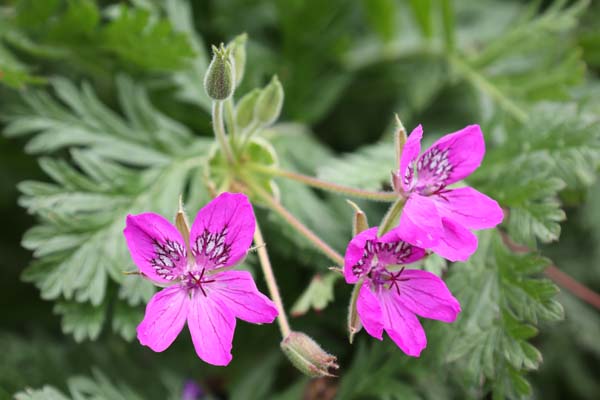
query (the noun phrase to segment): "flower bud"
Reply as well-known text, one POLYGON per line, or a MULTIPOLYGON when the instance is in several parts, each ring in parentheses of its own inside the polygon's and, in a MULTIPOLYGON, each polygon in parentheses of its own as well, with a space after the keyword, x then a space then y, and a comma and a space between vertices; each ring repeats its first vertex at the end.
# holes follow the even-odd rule
POLYGON ((395 116, 397 128, 394 134, 395 143, 396 147, 396 153, 397 163, 399 167, 399 165, 404 146, 406 144, 407 138, 406 131, 397 113, 395 116))
POLYGON ((283 89, 277 76, 274 76, 271 81, 266 87, 262 89, 256 103, 255 112, 255 116, 258 122, 263 126, 268 126, 275 122, 279 116, 282 108, 284 97, 283 89))
POLYGON ((234 69, 235 77, 235 87, 239 86, 243 78, 245 69, 246 59, 246 50, 247 34, 243 33, 235 37, 227 46, 228 49, 230 49, 230 53, 233 60, 234 69))
POLYGON ((233 94, 235 87, 235 74, 230 55, 230 49, 226 48, 222 45, 218 48, 213 45, 213 58, 207 70, 204 81, 204 86, 207 94, 211 99, 220 101, 228 98, 233 94))
MULTIPOLYGON (((397 128, 394 134, 394 138, 396 150, 396 164, 399 169, 402 154, 405 143, 406 145, 407 138, 406 131, 398 115, 395 116, 397 128)), ((398 170, 392 172, 392 177, 391 182, 394 189, 399 192, 402 191, 400 171, 398 170)))
POLYGON ((256 103, 260 93, 260 89, 254 89, 242 97, 236 106, 236 123, 237 127, 243 130, 249 126, 253 122, 255 117, 254 114, 256 103))
POLYGON ((365 213, 359 208, 357 204, 349 200, 346 200, 355 211, 353 219, 353 237, 365 230, 369 229, 368 221, 365 213))
POLYGON ((338 369, 337 361, 336 357, 324 351, 315 341, 305 334, 300 332, 291 332, 281 343, 282 350, 295 367, 305 374, 312 377, 321 377, 326 376, 331 377, 335 376, 328 371, 332 368, 338 369))

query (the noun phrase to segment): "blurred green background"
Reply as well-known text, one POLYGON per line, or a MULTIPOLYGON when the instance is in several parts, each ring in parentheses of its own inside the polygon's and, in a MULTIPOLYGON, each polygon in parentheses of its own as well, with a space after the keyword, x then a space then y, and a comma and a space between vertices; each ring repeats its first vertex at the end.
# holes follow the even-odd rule
MULTIPOLYGON (((241 32, 249 33, 247 71, 239 93, 264 84, 276 73, 287 94, 281 121, 299 123, 312 132, 314 152, 305 164, 324 162, 304 171, 342 179, 370 166, 367 162, 388 151, 394 112, 399 114, 408 128, 420 123, 435 136, 478 122, 493 137, 499 123, 507 130, 535 116, 546 101, 577 105, 598 118, 600 109, 600 3, 590 2, 484 0, 480 1, 409 0, 307 0, 97 1, 2 1, 0 25, 0 65, 4 85, 0 85, 0 119, 22 106, 20 92, 45 87, 44 78, 61 75, 75 82, 89 81, 101 100, 119 113, 115 75, 125 73, 148 91, 153 105, 163 113, 184 124, 197 135, 210 137, 210 116, 203 108, 201 77, 189 64, 198 54, 187 38, 185 4, 191 5, 191 20, 202 41, 194 43, 206 51, 208 44, 226 42, 241 32), (122 26, 108 26, 121 7, 160 20, 172 28, 156 31, 157 36, 138 40, 133 25, 150 23, 134 17, 122 26), (94 23, 86 7, 102 10, 94 23), (354 151, 357 159, 342 155, 354 151)), ((408 360, 387 340, 381 344, 363 334, 352 348, 345 342, 344 329, 348 286, 335 285, 334 300, 326 309, 291 319, 295 327, 308 333, 341 359, 341 380, 310 380, 301 377, 280 354, 277 327, 239 323, 234 342, 234 363, 225 369, 204 365, 193 355, 189 338, 183 336, 165 353, 155 354, 106 327, 95 341, 76 342, 70 334, 64 334, 52 301, 43 300, 34 284, 22 282, 21 275, 33 256, 20 245, 24 233, 36 220, 18 205, 18 183, 25 180, 49 181, 34 155, 25 153, 26 137, 0 137, 0 272, 0 397, 49 384, 66 391, 66 382, 101 398, 179 399, 185 382, 192 379, 205 389, 205 398, 251 399, 290 398, 492 398, 483 384, 480 391, 455 379, 431 377, 430 360, 408 360), (78 374, 92 379, 72 380, 78 374)), ((558 298, 565 308, 565 321, 543 324, 533 343, 544 355, 540 369, 529 374, 535 399, 597 399, 600 391, 600 312, 563 289, 558 298)), ((596 153, 582 185, 568 188, 559 194, 567 216, 559 241, 540 246, 559 268, 596 292, 600 292, 600 183, 596 178, 598 162, 596 153)), ((280 243, 269 246, 288 310, 318 271, 324 271, 327 261, 283 238, 280 243)), ((341 251, 349 236, 349 220, 341 210, 344 202, 318 195, 344 228, 329 230, 328 240, 341 251)), ((265 227, 267 239, 278 237, 280 226, 273 222, 265 227)), ((295 159, 297 169, 305 154, 279 154, 295 159)), ((385 211, 374 205, 368 209, 375 217, 385 211)), ((389 173, 390 166, 377 166, 379 175, 389 173)), ((589 145, 598 146, 597 133, 589 145)), ((115 295, 117 287, 111 287, 107 296, 115 295)))

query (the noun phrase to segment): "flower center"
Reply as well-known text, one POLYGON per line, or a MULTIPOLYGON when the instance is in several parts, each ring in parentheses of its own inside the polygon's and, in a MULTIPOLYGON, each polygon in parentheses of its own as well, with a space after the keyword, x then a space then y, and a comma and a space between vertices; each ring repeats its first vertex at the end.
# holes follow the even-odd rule
POLYGON ((401 277, 402 274, 406 267, 402 267, 399 271, 395 272, 389 271, 381 266, 380 268, 374 269, 369 272, 367 276, 371 279, 372 284, 374 285, 375 289, 380 288, 384 288, 389 290, 395 288, 398 294, 400 294, 400 286, 399 282, 406 281, 409 279, 401 277))
POLYGON ((200 290, 205 297, 207 296, 205 289, 204 290, 203 285, 214 282, 216 281, 213 279, 208 279, 205 275, 206 270, 204 267, 200 273, 189 271, 185 282, 189 291, 200 289, 200 290))
POLYGON ((352 266, 352 270, 353 274, 359 277, 375 269, 383 268, 388 264, 401 264, 413 254, 413 248, 408 243, 403 241, 384 243, 371 240, 366 240, 365 247, 361 259, 352 266))
POLYGON ((409 191, 415 191, 420 194, 426 196, 433 195, 442 190, 447 186, 446 182, 449 178, 453 170, 453 166, 450 161, 449 156, 451 148, 441 149, 437 147, 433 147, 421 155, 418 160, 410 164, 405 173, 404 179, 405 185, 409 186, 409 191))

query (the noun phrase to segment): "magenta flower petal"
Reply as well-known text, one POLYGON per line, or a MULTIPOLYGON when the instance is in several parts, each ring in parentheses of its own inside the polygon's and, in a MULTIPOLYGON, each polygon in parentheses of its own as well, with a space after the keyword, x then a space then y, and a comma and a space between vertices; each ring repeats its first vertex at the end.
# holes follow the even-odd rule
POLYGON ((382 310, 383 318, 382 322, 386 331, 390 337, 408 356, 419 357, 421 352, 427 345, 427 340, 423 328, 415 314, 409 310, 397 299, 397 293, 393 290, 380 291, 379 298, 382 310))
POLYGON ((377 239, 378 227, 373 227, 362 232, 357 235, 350 241, 345 254, 344 275, 347 283, 354 283, 358 281, 363 274, 367 272, 372 256, 372 252, 367 254, 367 242, 371 242, 377 239))
POLYGON ((470 231, 461 225, 456 223, 452 220, 447 218, 442 218, 442 221, 444 229, 444 234, 439 243, 430 249, 442 257, 452 261, 465 261, 476 251, 478 243, 477 237, 470 231))
POLYGON ((405 205, 400 219, 398 227, 402 233, 403 239, 409 243, 424 248, 429 248, 434 246, 438 242, 440 237, 445 233, 442 225, 440 216, 435 205, 435 201, 429 197, 421 196, 415 193, 410 196, 405 205))
POLYGON ((407 139, 402 152, 399 169, 399 177, 402 184, 402 188, 406 191, 409 191, 412 187, 414 175, 414 171, 413 162, 418 158, 421 148, 421 143, 423 131, 422 126, 418 125, 411 133, 407 139))
POLYGON ((469 229, 481 229, 492 228, 502 222, 504 215, 502 210, 496 201, 482 193, 470 187, 452 189, 434 197, 438 210, 442 215, 469 229))
POLYGON ((160 291, 155 294, 147 305, 145 316, 141 323, 137 326, 137 337, 141 344, 150 347, 153 351, 162 352, 171 345, 181 331, 185 323, 190 303, 187 293, 178 286, 171 286, 160 291))
POLYGON ((192 339, 197 355, 204 361, 213 365, 222 366, 228 365, 232 358, 231 354, 233 335, 236 323, 235 315, 218 299, 211 296, 204 296, 196 291, 194 298, 190 302, 189 312, 187 320, 192 339))
POLYGON ((214 199, 199 211, 192 226, 190 236, 190 246, 198 264, 210 269, 220 267, 234 265, 240 261, 246 254, 252 242, 255 229, 255 219, 252 207, 246 195, 238 193, 223 193, 214 199))
POLYGON ((147 305, 145 317, 137 329, 139 341, 155 351, 163 351, 173 342, 187 321, 197 355, 206 362, 216 365, 227 365, 231 360, 232 341, 237 317, 253 323, 271 323, 277 315, 277 310, 272 302, 258 291, 249 273, 242 271, 227 271, 215 268, 233 266, 248 252, 256 224, 252 208, 245 195, 225 193, 211 202, 199 212, 190 232, 190 246, 194 256, 189 258, 182 236, 177 229, 161 216, 149 213, 128 217, 124 233, 133 259, 144 274, 161 284, 169 283, 169 287, 155 294, 147 305))
POLYGON ((395 295, 397 301, 401 302, 405 308, 422 317, 438 320, 449 323, 454 321, 461 310, 460 304, 451 294, 443 280, 430 272, 419 270, 407 269, 402 272, 401 276, 404 280, 398 283, 399 290, 395 295))
POLYGON ((259 292, 250 273, 246 271, 227 271, 214 275, 215 285, 209 288, 211 297, 219 299, 236 317, 248 322, 258 324, 273 322, 278 315, 278 311, 273 302, 264 295, 259 292))
POLYGON ((485 142, 479 125, 470 125, 457 132, 446 135, 434 142, 432 146, 422 154, 417 162, 418 176, 418 186, 434 188, 444 187, 460 180, 466 177, 479 167, 485 153, 485 142))
POLYGON ((184 271, 187 263, 185 245, 182 237, 178 230, 162 216, 152 213, 144 213, 136 215, 128 215, 126 219, 126 227, 124 231, 125 238, 133 260, 143 274, 156 282, 165 283, 177 279, 184 271))
POLYGON ((377 298, 372 292, 368 283, 363 283, 360 289, 359 296, 357 300, 357 311, 364 329, 372 336, 382 341, 383 327, 383 317, 381 307, 377 298))

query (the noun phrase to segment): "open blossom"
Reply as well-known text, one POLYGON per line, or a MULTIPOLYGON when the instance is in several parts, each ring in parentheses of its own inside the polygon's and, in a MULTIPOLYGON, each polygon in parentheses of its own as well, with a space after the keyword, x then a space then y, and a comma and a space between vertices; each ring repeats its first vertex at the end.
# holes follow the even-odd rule
POLYGON ((400 229, 394 229, 380 238, 376 237, 378 228, 374 227, 363 231, 352 239, 346 250, 344 272, 346 282, 352 284, 361 284, 356 306, 358 315, 363 326, 370 335, 381 340, 384 329, 393 341, 408 355, 418 357, 427 344, 426 336, 417 316, 448 322, 453 322, 461 310, 459 302, 454 298, 442 280, 430 272, 413 269, 407 269, 403 266, 417 261, 425 256, 425 251, 404 241, 400 229))
POLYGON ((252 207, 244 194, 223 193, 199 211, 189 233, 189 245, 176 227, 160 215, 149 213, 128 216, 124 233, 132 258, 142 274, 159 285, 166 287, 155 294, 147 305, 144 319, 137 328, 139 342, 158 352, 163 351, 171 345, 187 321, 196 353, 205 362, 216 365, 227 365, 231 359, 232 340, 237 318, 253 323, 271 323, 278 314, 276 307, 268 298, 259 292, 249 272, 225 270, 232 267, 244 258, 252 242, 255 226, 255 220, 252 207))
POLYGON ((449 189, 448 186, 465 178, 478 168, 485 153, 485 143, 480 127, 476 125, 470 125, 459 131, 444 136, 435 142, 432 146, 419 156, 423 131, 419 124, 411 133, 403 149, 398 172, 394 176, 395 189, 408 197, 399 223, 409 243, 432 250, 441 256, 452 261, 465 261, 477 248, 477 238, 470 230, 491 228, 499 224, 503 218, 503 213, 496 201, 470 187, 465 187, 449 189))

